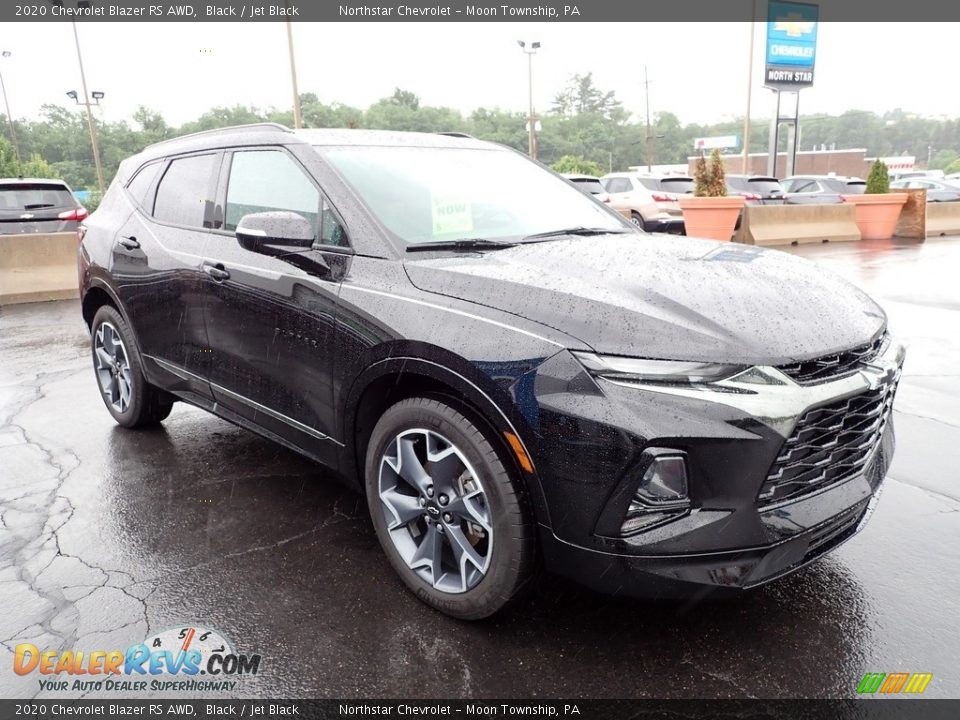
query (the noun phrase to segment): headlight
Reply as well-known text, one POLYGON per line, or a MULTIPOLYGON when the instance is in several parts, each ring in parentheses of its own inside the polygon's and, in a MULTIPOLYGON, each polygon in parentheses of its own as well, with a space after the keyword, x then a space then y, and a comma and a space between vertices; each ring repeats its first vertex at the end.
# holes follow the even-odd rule
POLYGON ((592 375, 612 379, 650 383, 697 384, 716 382, 732 376, 744 370, 744 366, 738 365, 684 361, 656 360, 604 355, 575 351, 570 351, 592 375))

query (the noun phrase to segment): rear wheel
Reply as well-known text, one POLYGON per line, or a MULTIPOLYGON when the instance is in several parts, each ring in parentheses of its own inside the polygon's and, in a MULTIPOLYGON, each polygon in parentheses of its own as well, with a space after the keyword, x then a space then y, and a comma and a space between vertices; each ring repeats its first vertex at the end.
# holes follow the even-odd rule
POLYGON ((631 216, 631 222, 636 226, 645 231, 647 231, 646 223, 644 221, 641 215, 637 211, 632 211, 631 216))
POLYGON ((148 383, 143 375, 133 335, 124 319, 115 308, 106 304, 97 311, 92 324, 92 351, 94 367, 101 396, 107 409, 119 425, 129 428, 137 428, 157 424, 171 414, 173 400, 169 395, 148 383))
POLYGON ((392 566, 407 586, 423 601, 449 615, 464 619, 479 619, 496 613, 517 597, 533 578, 535 563, 534 526, 519 485, 506 469, 492 443, 471 419, 452 407, 432 398, 413 398, 399 402, 387 410, 376 425, 369 442, 366 461, 366 494, 376 532, 392 566))

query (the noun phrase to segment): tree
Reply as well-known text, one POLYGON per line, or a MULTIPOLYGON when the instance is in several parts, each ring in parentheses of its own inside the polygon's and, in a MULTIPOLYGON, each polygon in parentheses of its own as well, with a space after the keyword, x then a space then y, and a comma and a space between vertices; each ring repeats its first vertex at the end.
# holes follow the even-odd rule
POLYGON ((551 165, 553 170, 559 173, 563 173, 589 175, 598 177, 604 174, 602 167, 596 162, 586 159, 580 156, 565 155, 551 165))
POLYGON ((393 103, 400 106, 409 108, 415 111, 419 109, 420 105, 420 100, 418 96, 412 92, 396 88, 393 94, 388 100, 393 103))
POLYGON ((872 166, 867 179, 865 192, 868 194, 881 194, 888 193, 890 189, 890 181, 887 167, 881 160, 877 159, 872 166))
POLYGON ((36 178, 60 178, 61 176, 57 169, 44 159, 35 153, 28 161, 23 164, 20 174, 25 177, 36 178))
POLYGON ((12 144, 4 137, 0 136, 0 177, 9 178, 13 178, 18 176, 22 173, 17 162, 15 150, 12 144))
POLYGON ((622 122, 626 120, 627 114, 613 91, 603 92, 594 85, 591 72, 584 75, 574 74, 570 79, 566 87, 555 96, 553 108, 553 112, 561 115, 570 116, 585 114, 597 114, 608 120, 616 122, 622 122))

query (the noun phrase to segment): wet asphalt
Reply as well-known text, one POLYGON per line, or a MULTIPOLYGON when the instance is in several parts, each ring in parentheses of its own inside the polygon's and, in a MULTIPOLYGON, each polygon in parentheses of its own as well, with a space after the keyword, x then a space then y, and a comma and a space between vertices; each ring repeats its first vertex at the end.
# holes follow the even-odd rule
POLYGON ((321 468, 277 445, 181 403, 159 430, 132 432, 116 428, 98 397, 78 301, 3 307, 0 317, 0 697, 42 697, 36 675, 21 677, 12 672, 13 647, 21 641, 58 649, 122 649, 166 628, 195 623, 221 631, 240 652, 262 654, 260 673, 245 677, 229 697, 641 698, 646 697, 851 697, 864 672, 933 672, 926 697, 960 697, 960 298, 955 274, 960 265, 960 238, 910 242, 836 244, 792 249, 860 285, 882 304, 909 351, 895 409, 898 448, 877 511, 862 534, 810 568, 734 600, 662 603, 611 599, 558 580, 548 580, 529 602, 501 617, 480 623, 457 622, 430 610, 405 591, 382 555, 360 497, 330 480, 321 468))

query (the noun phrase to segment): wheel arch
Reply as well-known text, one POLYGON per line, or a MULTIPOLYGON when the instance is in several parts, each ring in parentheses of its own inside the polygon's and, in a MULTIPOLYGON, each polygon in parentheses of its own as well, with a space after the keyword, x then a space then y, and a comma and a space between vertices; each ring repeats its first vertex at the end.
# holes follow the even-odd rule
POLYGON ((539 524, 550 527, 548 511, 533 455, 524 439, 524 432, 519 420, 510 417, 491 395, 497 392, 493 389, 485 389, 476 382, 441 364, 420 358, 395 356, 372 364, 353 383, 345 405, 343 437, 346 441, 343 474, 353 478, 362 486, 363 470, 368 441, 375 425, 387 408, 402 400, 413 397, 429 397, 442 400, 483 425, 504 460, 523 484, 539 524))

